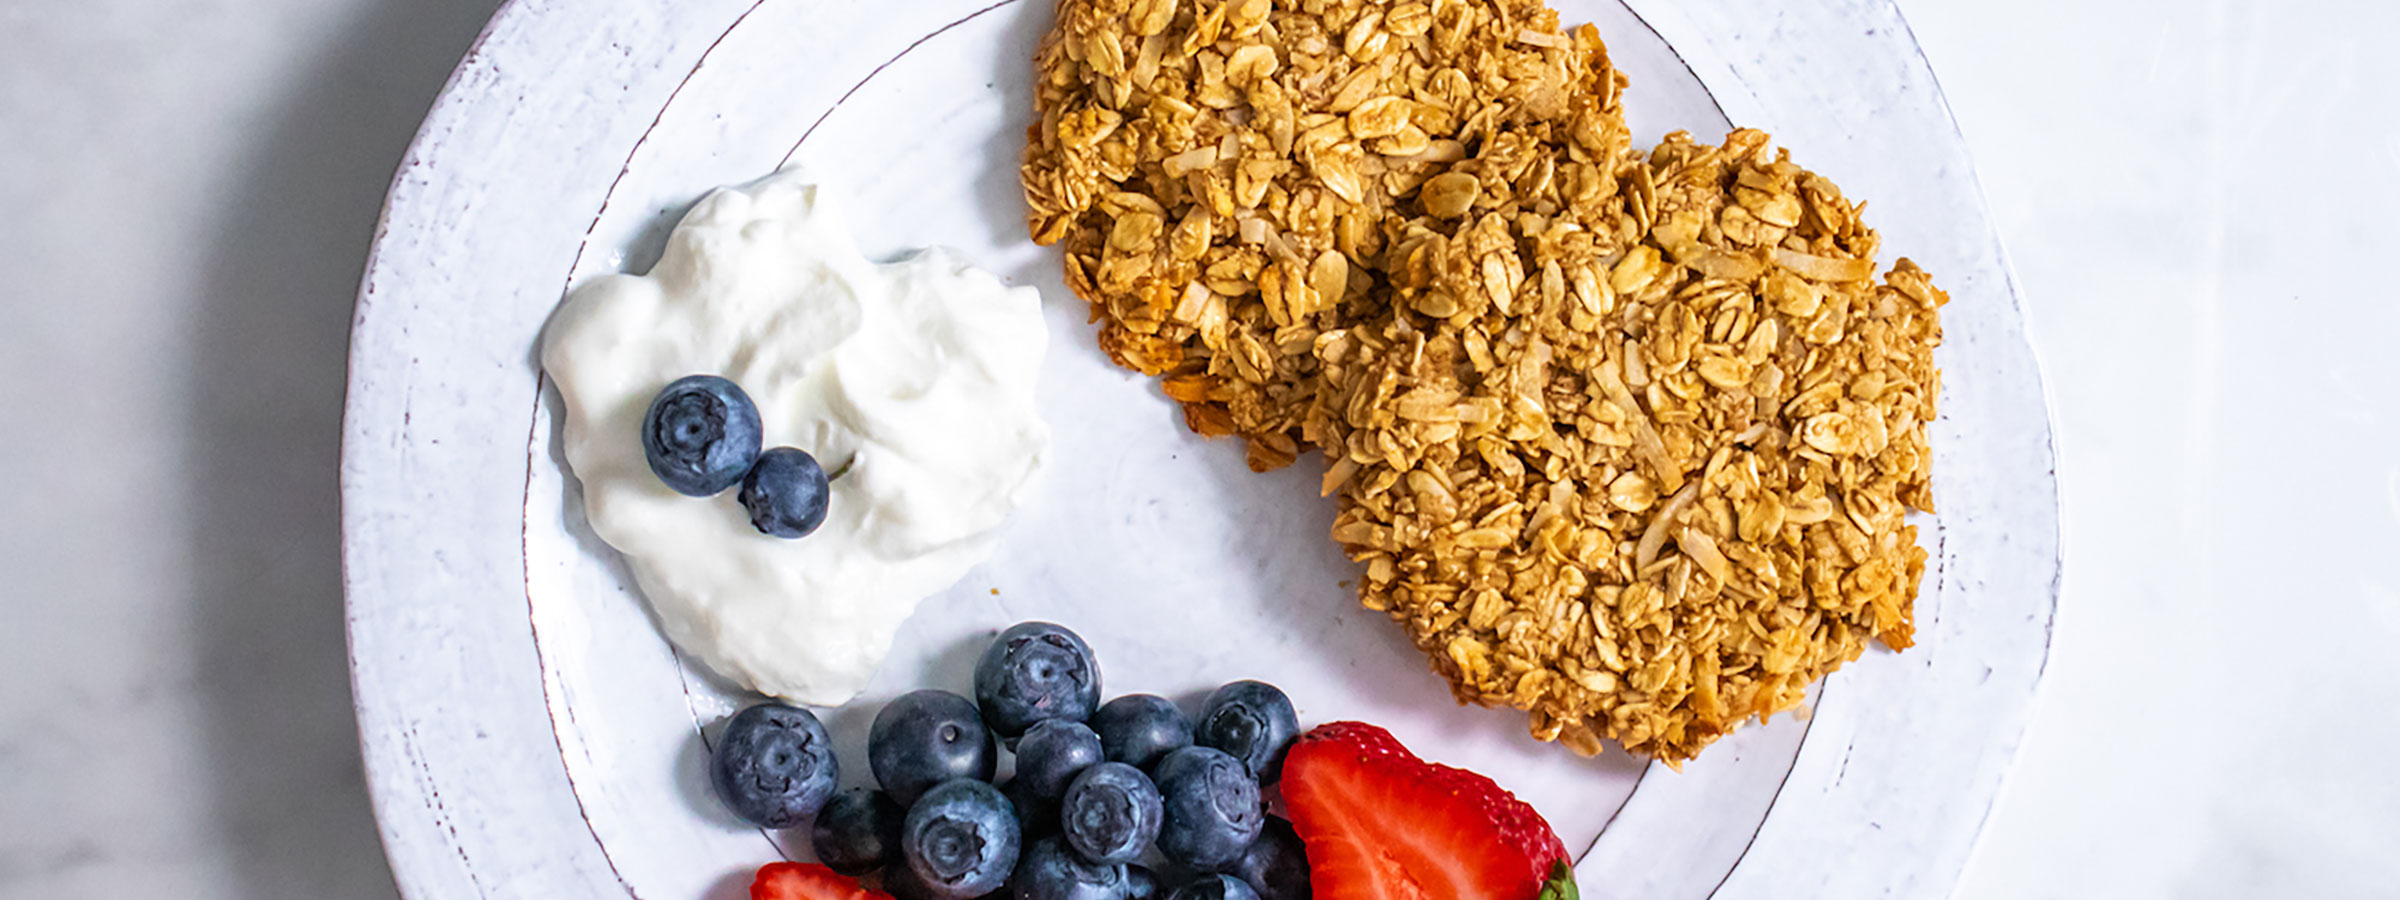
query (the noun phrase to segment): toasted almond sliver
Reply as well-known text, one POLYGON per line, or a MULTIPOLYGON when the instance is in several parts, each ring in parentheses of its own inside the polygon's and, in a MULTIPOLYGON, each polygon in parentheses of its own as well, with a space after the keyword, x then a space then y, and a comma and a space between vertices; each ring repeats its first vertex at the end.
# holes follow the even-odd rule
POLYGON ((1573 39, 1563 35, 1552 34, 1531 29, 1521 29, 1516 35, 1516 40, 1522 43, 1546 48, 1561 49, 1573 47, 1573 39))

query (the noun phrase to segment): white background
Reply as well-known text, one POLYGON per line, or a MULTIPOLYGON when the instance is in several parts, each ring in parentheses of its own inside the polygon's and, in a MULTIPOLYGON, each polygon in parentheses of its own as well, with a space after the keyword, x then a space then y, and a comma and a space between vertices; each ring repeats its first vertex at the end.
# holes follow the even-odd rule
MULTIPOLYGON (((2057 641, 2034 727, 1959 895, 1963 898, 2338 898, 2400 896, 2400 345, 2400 53, 2400 2, 1901 0, 1965 129, 2023 288, 2059 424, 2068 570, 2057 641)), ((392 895, 359 775, 343 655, 334 485, 348 310, 385 187, 417 121, 493 5, 482 0, 0 0, 0 897, 371 898, 392 895)))

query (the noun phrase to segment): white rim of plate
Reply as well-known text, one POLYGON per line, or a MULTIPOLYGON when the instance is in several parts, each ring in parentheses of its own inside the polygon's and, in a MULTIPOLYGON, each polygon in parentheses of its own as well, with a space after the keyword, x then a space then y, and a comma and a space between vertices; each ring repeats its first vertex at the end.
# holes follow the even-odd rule
MULTIPOLYGON (((537 400, 538 375, 527 371, 525 404, 454 395, 442 429, 454 442, 414 431, 417 352, 439 349, 454 334, 417 311, 418 275, 442 270, 472 249, 442 239, 468 223, 482 183, 503 179, 476 152, 504 139, 511 105, 579 93, 542 72, 517 76, 507 66, 572 26, 605 39, 590 18, 615 16, 619 34, 706 6, 737 11, 713 43, 669 49, 655 65, 696 71, 710 50, 767 0, 620 3, 599 12, 512 0, 497 12, 438 98, 397 173, 364 277, 354 319, 343 459, 344 557, 353 686, 371 795, 395 878, 408 897, 630 896, 588 823, 564 836, 536 833, 584 817, 555 741, 554 710, 527 611, 425 603, 428 592, 525 575, 522 556, 457 545, 458 531, 417 528, 423 510, 458 497, 507 501, 445 513, 445 524, 489 531, 512 515, 521 533, 530 468, 511 484, 478 451, 528 452, 525 437, 460 448, 460 434, 508 434, 537 400), (493 666, 519 674, 499 702, 463 699, 501 681, 493 666), (509 789, 458 796, 468 769, 509 789), (391 311, 379 291, 410 305, 391 311), (453 485, 432 473, 468 475, 453 485)), ((1995 401, 2008 424, 2003 466, 2039 485, 2009 499, 2049 527, 2013 536, 2005 565, 1959 574, 1937 549, 1935 586, 1920 599, 1921 625, 1937 625, 1953 578, 1974 578, 1976 595, 2028 596, 2020 625, 1979 650, 1981 727, 1939 779, 1971 807, 1898 839, 1833 787, 1874 747, 1817 739, 1817 721, 1836 716, 1850 733, 1878 712, 1842 702, 1843 692, 1826 691, 1761 820, 1709 897, 1946 895, 1980 831, 2014 754, 2046 663, 2060 575, 2051 421, 2038 367, 2023 334, 2021 302, 1963 144, 1932 71, 1890 0, 1850 0, 1814 16, 1788 15, 1771 0, 1681 4, 1659 0, 1620 0, 1637 21, 1664 40, 1728 119, 1802 148, 1840 141, 1905 145, 1910 159, 1939 167, 1925 184, 1965 246, 1946 247, 1963 267, 1937 271, 1961 301, 2000 301, 1970 338, 2036 389, 1995 401), (1824 80, 1791 77, 1828 58, 1876 63, 1874 75, 1824 80), (1774 109, 1836 113, 1776 121, 1774 109), (1892 865, 1860 866, 1886 843, 1892 865)), ((1584 872, 1610 850, 1609 831, 1662 788, 1637 786, 1584 860, 1584 872)), ((1030 0, 1000 0, 926 33, 923 40, 992 10, 1030 0)), ((1875 182, 1872 172, 1835 174, 1844 185, 1875 182)), ((545 318, 556 293, 526 300, 545 318)))

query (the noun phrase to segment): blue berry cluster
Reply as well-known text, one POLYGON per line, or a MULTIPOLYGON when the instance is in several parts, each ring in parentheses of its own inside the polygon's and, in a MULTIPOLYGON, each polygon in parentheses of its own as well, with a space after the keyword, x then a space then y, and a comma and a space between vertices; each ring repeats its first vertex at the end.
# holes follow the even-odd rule
POLYGON ((785 446, 763 450, 762 420, 754 403, 736 383, 713 375, 692 375, 676 380, 661 391, 646 410, 641 437, 646 459, 655 475, 668 487, 687 496, 710 497, 739 485, 737 497, 756 529, 774 537, 796 539, 814 532, 826 519, 831 482, 815 458, 805 451, 785 446))
POLYGON ((728 721, 712 752, 712 775, 720 796, 737 816, 762 827, 789 828, 806 821, 818 860, 844 874, 874 877, 899 900, 1306 900, 1310 895, 1304 846, 1288 822, 1267 813, 1261 789, 1274 783, 1298 730, 1295 709, 1281 690, 1258 681, 1234 682, 1212 693, 1196 722, 1165 698, 1137 693, 1100 703, 1100 671, 1090 647, 1076 633, 1055 624, 1028 621, 1007 629, 984 651, 974 671, 973 698, 941 690, 918 690, 893 699, 873 718, 866 760, 880 788, 834 792, 838 771, 824 728, 809 711, 773 702, 747 708, 728 721), (995 785, 1003 746, 1013 747, 1014 775, 995 785))

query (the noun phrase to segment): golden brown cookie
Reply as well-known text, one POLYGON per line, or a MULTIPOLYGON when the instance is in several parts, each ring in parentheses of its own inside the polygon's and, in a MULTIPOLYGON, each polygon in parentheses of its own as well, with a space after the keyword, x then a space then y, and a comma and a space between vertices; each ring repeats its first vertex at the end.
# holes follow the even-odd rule
POLYGON ((1616 101, 1621 82, 1592 28, 1560 34, 1555 13, 1536 2, 1442 0, 1391 4, 1346 0, 1277 4, 1262 0, 1064 0, 1035 60, 1037 123, 1029 128, 1022 177, 1034 240, 1064 247, 1067 281, 1100 323, 1099 344, 1122 366, 1167 378, 1167 388, 1200 434, 1239 434, 1249 441, 1251 466, 1264 471, 1290 463, 1299 449, 1299 427, 1316 390, 1314 347, 1323 330, 1377 310, 1387 299, 1376 288, 1389 236, 1460 215, 1478 200, 1472 185, 1451 172, 1477 147, 1504 140, 1539 145, 1557 166, 1525 177, 1573 179, 1570 160, 1583 160, 1599 194, 1629 142, 1616 101))
POLYGON ((1324 417, 1310 420, 1310 435, 1340 450, 1326 481, 1342 502, 1333 535, 1365 566, 1361 600, 1399 620, 1463 700, 1530 710, 1534 734, 1593 753, 1607 737, 1638 753, 1680 761, 1745 720, 1792 708, 1807 684, 1858 656, 1870 638, 1901 649, 1911 643, 1911 605, 1926 558, 1902 512, 1931 509, 1924 423, 1932 418, 1940 381, 1931 361, 1945 296, 1908 260, 1873 282, 1875 238, 1832 184, 1793 165, 1757 132, 1743 131, 1710 148, 1676 134, 1627 172, 1611 221, 1552 222, 1513 230, 1487 216, 1488 245, 1429 237, 1437 275, 1400 281, 1408 310, 1328 333, 1320 351, 1324 417), (1467 293, 1480 283, 1491 295, 1446 317, 1426 316, 1424 297, 1467 293))
POLYGON ((1120 365, 1158 376, 1198 433, 1242 435, 1256 470, 1288 465, 1306 444, 1324 449, 1340 511, 1333 535, 1363 567, 1361 602, 1398 620, 1462 700, 1529 710, 1533 734, 1590 754, 1611 738, 1633 752, 1679 762, 1747 719, 1792 708, 1807 684, 1859 655, 1870 638, 1904 649, 1925 556, 1902 512, 1931 509, 1924 425, 1935 413, 1941 292, 1907 259, 1875 280, 1876 237, 1832 182, 1797 168, 1759 132, 1738 131, 1714 148, 1674 134, 1648 155, 1631 152, 1618 101, 1623 83, 1591 27, 1561 32, 1551 9, 1508 0, 1439 0, 1429 3, 1065 0, 1036 60, 1038 122, 1029 128, 1023 179, 1034 239, 1063 246, 1068 284, 1091 306, 1101 345, 1120 365))

